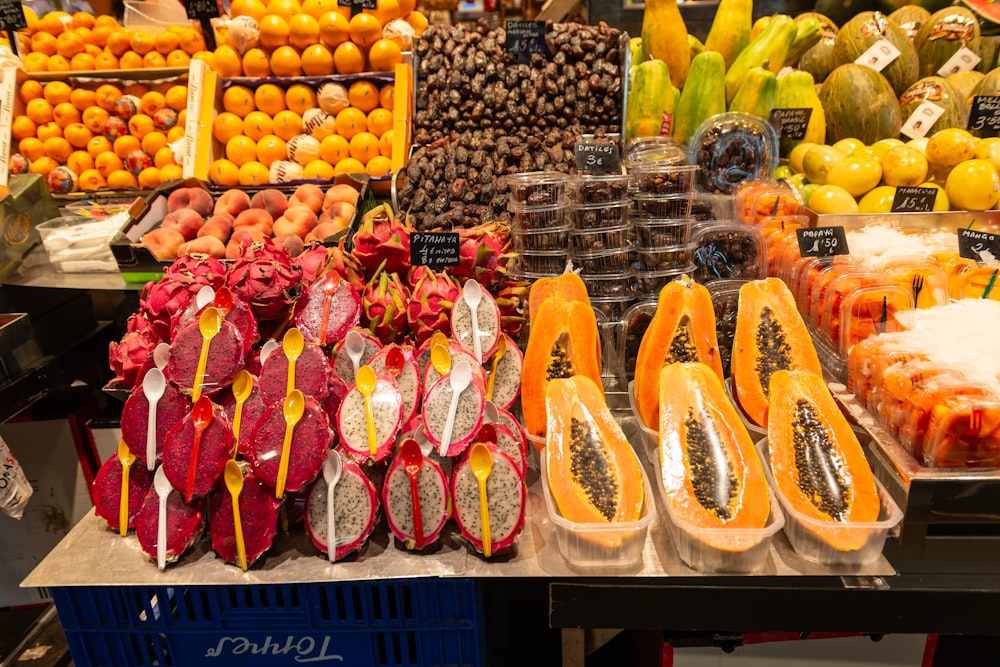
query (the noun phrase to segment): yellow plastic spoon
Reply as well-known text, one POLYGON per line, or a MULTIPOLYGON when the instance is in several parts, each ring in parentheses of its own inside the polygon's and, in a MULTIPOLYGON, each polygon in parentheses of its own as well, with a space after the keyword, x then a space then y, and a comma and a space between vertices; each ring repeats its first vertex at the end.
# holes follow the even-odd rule
POLYGON ((276 498, 281 499, 284 493, 289 462, 292 436, 296 425, 303 415, 304 407, 304 397, 300 390, 294 389, 286 396, 283 405, 283 413, 286 425, 283 444, 280 456, 279 468, 275 492, 276 498))
POLYGON ((360 368, 356 377, 356 384, 364 399, 368 442, 370 455, 374 458, 376 454, 378 445, 371 398, 377 383, 377 379, 373 369, 367 365, 360 366, 360 368))
POLYGON ((129 474, 130 468, 136 459, 135 455, 131 452, 123 439, 118 444, 117 454, 122 466, 122 476, 120 497, 119 501, 120 507, 119 516, 120 536, 125 537, 128 531, 129 503, 129 474))
POLYGON ((469 460, 472 471, 478 482, 480 499, 480 513, 482 532, 483 552, 485 557, 491 557, 491 538, 486 484, 492 468, 492 456, 487 445, 481 442, 477 442, 472 447, 469 460))
POLYGON ((237 457, 241 423, 241 415, 244 404, 251 394, 253 389, 253 379, 249 372, 242 370, 237 373, 232 385, 232 392, 236 402, 232 426, 234 441, 232 456, 233 460, 237 457))
POLYGON ((210 306, 203 311, 199 320, 199 326, 203 339, 196 371, 192 393, 192 403, 197 402, 201 395, 206 373, 209 350, 211 341, 218 333, 221 327, 222 318, 220 312, 217 308, 210 306))
POLYGON ((237 461, 231 459, 225 464, 224 477, 225 483, 231 497, 232 503, 235 538, 240 567, 245 572, 248 566, 239 505, 239 497, 242 490, 244 481, 243 474, 237 461))
POLYGON ((451 356, 450 351, 447 346, 432 345, 431 350, 431 363, 434 369, 442 376, 447 375, 451 367, 451 356))
POLYGON ((302 335, 298 328, 293 327, 286 332, 282 340, 283 351, 288 361, 288 374, 286 395, 289 395, 295 388, 295 364, 297 359, 302 353, 304 346, 304 340, 302 335))
POLYGON ((486 396, 487 400, 492 400, 497 369, 499 362, 506 352, 507 341, 506 336, 501 335, 498 340, 497 348, 493 356, 491 368, 487 385, 487 392, 486 396))

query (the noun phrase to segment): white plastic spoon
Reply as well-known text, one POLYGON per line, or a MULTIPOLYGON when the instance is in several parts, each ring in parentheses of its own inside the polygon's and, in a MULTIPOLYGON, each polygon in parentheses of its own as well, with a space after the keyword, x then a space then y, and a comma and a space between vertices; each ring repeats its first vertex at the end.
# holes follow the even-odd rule
POLYGON ((196 308, 199 310, 212 303, 215 297, 215 290, 210 286, 206 285, 198 290, 195 298, 196 308))
POLYGON ((157 494, 159 502, 158 509, 157 536, 157 566, 162 572, 165 568, 166 562, 167 520, 167 500, 172 488, 161 465, 154 475, 154 488, 157 494))
POLYGON ((352 330, 346 334, 344 343, 345 350, 352 362, 355 378, 361 365, 361 360, 365 351, 365 342, 363 337, 358 331, 352 330))
POLYGON ((482 289, 480 284, 476 280, 472 279, 467 281, 463 287, 463 296, 469 306, 472 329, 474 355, 478 363, 482 364, 482 346, 478 324, 478 307, 482 297, 482 289))
POLYGON ((273 352, 282 345, 275 339, 270 339, 263 344, 260 353, 260 361, 262 365, 270 355, 273 352))
POLYGON ((467 362, 461 361, 452 368, 450 375, 450 385, 452 392, 451 401, 443 431, 439 452, 440 457, 445 457, 450 444, 457 408, 461 393, 468 387, 472 376, 471 367, 467 362))
POLYGON ((161 342, 154 348, 153 355, 154 365, 162 371, 168 363, 170 350, 170 345, 165 342, 161 342))
POLYGON ((151 471, 155 468, 157 451, 156 434, 157 429, 156 422, 158 400, 162 397, 165 390, 165 379, 161 370, 155 367, 148 370, 144 376, 142 385, 144 394, 148 403, 148 409, 146 443, 146 462, 147 470, 151 471))
POLYGON ((327 535, 328 557, 329 562, 334 563, 336 556, 336 543, 335 526, 334 505, 335 487, 341 476, 342 468, 342 460, 337 450, 330 450, 324 463, 323 470, 324 479, 327 485, 327 535))

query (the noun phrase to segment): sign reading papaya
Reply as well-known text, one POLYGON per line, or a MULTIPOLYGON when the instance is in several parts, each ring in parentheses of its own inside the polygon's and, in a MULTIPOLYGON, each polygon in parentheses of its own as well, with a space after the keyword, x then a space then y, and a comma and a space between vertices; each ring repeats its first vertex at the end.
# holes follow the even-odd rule
POLYGON ((813 108, 776 108, 772 110, 770 117, 770 123, 775 129, 782 140, 799 141, 805 138, 813 108))
POLYGON ((621 172, 620 156, 616 145, 611 143, 583 142, 576 142, 574 149, 576 167, 577 171, 598 175, 621 172))
POLYGON ((831 227, 807 228, 795 229, 801 257, 829 257, 837 255, 849 255, 849 251, 844 226, 829 226, 831 227))
POLYGON ((995 137, 1000 135, 1000 95, 978 95, 973 98, 967 129, 980 137, 995 137))
POLYGON ((452 232, 411 232, 410 237, 410 260, 412 265, 422 265, 437 270, 450 266, 455 266, 460 263, 459 244, 459 234, 452 232))
POLYGON ((544 21, 522 20, 508 20, 505 24, 506 35, 505 44, 506 51, 516 55, 519 63, 528 63, 532 53, 545 53, 547 49, 545 43, 546 25, 544 21))
POLYGON ((11 31, 15 31, 27 28, 27 22, 21 2, 13 0, 0 0, 0 30, 11 31))

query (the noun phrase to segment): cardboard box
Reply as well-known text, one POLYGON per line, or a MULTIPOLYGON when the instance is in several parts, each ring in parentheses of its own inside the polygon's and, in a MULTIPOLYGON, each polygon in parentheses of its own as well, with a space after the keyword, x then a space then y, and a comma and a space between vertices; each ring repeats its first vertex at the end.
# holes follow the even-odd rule
POLYGON ((0 285, 19 266, 26 252, 40 242, 40 237, 34 226, 59 215, 58 207, 42 177, 36 174, 23 174, 10 177, 9 187, 0 187, 0 247, 0 285))

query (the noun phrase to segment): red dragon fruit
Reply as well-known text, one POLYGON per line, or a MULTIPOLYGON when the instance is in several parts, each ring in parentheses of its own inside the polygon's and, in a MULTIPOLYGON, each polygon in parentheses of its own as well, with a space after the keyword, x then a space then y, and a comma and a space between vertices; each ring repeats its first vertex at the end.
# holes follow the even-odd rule
POLYGON ((407 309, 407 321, 418 346, 423 345, 436 330, 446 335, 450 334, 450 315, 452 307, 461 294, 461 289, 445 269, 438 273, 425 266, 416 266, 411 268, 407 278, 410 289, 410 299, 407 309))
MULTIPOLYGON (((234 323, 223 318, 219 332, 209 342, 207 364, 202 382, 202 391, 207 394, 219 391, 229 385, 243 365, 245 345, 241 334, 234 323)), ((171 343, 168 361, 164 373, 168 380, 174 382, 185 393, 190 393, 195 385, 201 348, 204 337, 200 329, 200 321, 195 320, 189 322, 178 331, 171 343)))
MULTIPOLYGON (((329 383, 332 372, 329 361, 321 347, 313 343, 305 342, 295 365, 295 387, 305 395, 309 395, 322 402, 329 390, 329 383)), ((284 400, 288 390, 287 384, 289 367, 288 359, 282 350, 278 349, 268 356, 262 367, 259 379, 259 384, 265 405, 284 400)))
POLYGON ((316 243, 308 248, 298 255, 295 259, 302 269, 302 285, 304 289, 312 285, 327 271, 330 260, 330 249, 323 245, 316 243))
POLYGON ((167 435, 188 413, 191 407, 190 399, 182 394, 178 388, 171 383, 166 383, 163 394, 156 402, 156 431, 155 436, 157 460, 151 462, 147 462, 146 451, 147 428, 149 417, 149 403, 141 385, 137 386, 132 392, 123 407, 121 420, 122 437, 129 449, 136 457, 138 462, 147 468, 154 467, 160 460, 167 435))
MULTIPOLYGON (((285 486, 285 492, 295 492, 305 487, 321 470, 326 454, 332 443, 333 436, 326 413, 314 397, 306 396, 303 415, 294 428, 292 443, 288 456, 288 464, 285 486)), ((283 400, 269 405, 256 424, 248 446, 248 459, 256 476, 274 490, 277 486, 281 454, 285 436, 286 424, 283 413, 283 400)))
POLYGON ((469 229, 457 230, 460 236, 460 244, 459 249, 460 263, 451 270, 454 276, 465 279, 474 278, 486 288, 491 290, 498 286, 506 276, 506 266, 513 253, 508 252, 510 248, 511 228, 506 223, 490 222, 469 229))
POLYGON ((331 345, 343 339, 349 329, 360 324, 362 309, 361 295, 356 287, 343 279, 335 272, 328 272, 323 279, 307 288, 296 306, 294 322, 306 340, 324 346, 331 345))
POLYGON ((363 273, 363 269, 355 257, 344 249, 343 242, 338 245, 339 246, 328 248, 328 269, 339 274, 341 278, 356 288, 359 292, 363 291, 366 282, 363 273))
MULTIPOLYGON (((281 502, 274 497, 274 493, 251 473, 245 477, 238 501, 247 564, 248 568, 270 548, 277 533, 278 517, 281 502)), ((238 549, 236 544, 234 515, 232 498, 225 483, 220 481, 213 492, 210 503, 211 511, 209 522, 212 547, 224 562, 239 565, 238 549)))
MULTIPOLYGON (((335 560, 339 560, 362 548, 375 527, 379 503, 375 486, 355 462, 345 459, 342 463, 341 477, 334 490, 334 525, 336 538, 335 551, 335 560)), ((321 474, 309 489, 306 507, 305 527, 314 545, 324 554, 328 554, 328 486, 321 474)))
POLYGON ((353 255, 364 269, 366 275, 372 277, 384 265, 384 270, 390 273, 405 274, 410 265, 410 227, 396 218, 387 203, 372 209, 363 216, 361 225, 352 237, 354 246, 353 255))
POLYGON ((234 441, 231 427, 225 414, 221 407, 213 404, 211 417, 200 438, 197 457, 193 457, 194 451, 195 428, 193 418, 194 410, 178 423, 167 435, 163 448, 163 471, 174 488, 184 492, 186 497, 205 496, 222 477, 226 461, 231 457, 234 441), (196 466, 193 478, 189 473, 192 465, 196 466), (189 479, 192 483, 188 490, 189 479))
MULTIPOLYGON (((231 300, 231 305, 224 319, 233 323, 241 333, 244 343, 244 355, 249 355, 259 338, 259 331, 256 319, 248 303, 234 296, 230 292, 231 300)), ((197 307, 197 299, 191 301, 188 307, 173 317, 171 328, 171 340, 181 327, 193 320, 197 321, 204 309, 214 304, 214 302, 207 303, 200 308, 197 307)), ((229 289, 222 286, 221 291, 226 291, 229 289)))
MULTIPOLYGON (((335 348, 332 360, 334 374, 343 380, 349 387, 354 384, 355 376, 353 363, 348 354, 343 340, 335 348)), ((363 338, 365 344, 359 365, 364 365, 382 349, 382 343, 366 329, 357 329, 363 338)))
POLYGON ((126 332, 121 341, 109 343, 109 367, 115 374, 114 382, 129 390, 135 387, 147 368, 151 366, 153 350, 160 341, 149 321, 143 313, 133 313, 128 320, 126 332))
MULTIPOLYGON (((482 444, 490 451, 492 462, 491 471, 486 483, 487 509, 490 525, 490 555, 502 552, 512 546, 525 521, 526 490, 524 480, 516 463, 511 457, 492 444, 482 444)), ((480 493, 479 484, 470 465, 471 447, 455 468, 452 478, 452 498, 454 515, 462 534, 479 553, 485 553, 480 508, 480 493)))
POLYGON ((236 296, 249 303, 253 311, 259 319, 268 321, 279 319, 297 298, 301 290, 302 269, 300 265, 294 262, 286 250, 276 244, 268 237, 259 242, 248 244, 227 273, 226 283, 236 296))
MULTIPOLYGON (((197 542, 202 535, 205 527, 204 498, 197 498, 190 504, 184 503, 184 494, 174 488, 168 495, 166 501, 166 541, 165 550, 167 563, 175 562, 191 547, 197 542)), ((143 552, 154 562, 157 558, 157 542, 159 515, 159 497, 156 492, 155 487, 151 486, 144 499, 136 523, 136 536, 143 552)))
POLYGON ((407 317, 407 304, 410 294, 397 275, 380 268, 368 283, 362 297, 364 313, 361 323, 366 327, 383 343, 391 343, 405 336, 408 330, 407 317))
POLYGON ((184 311, 192 301, 201 288, 207 286, 217 289, 225 284, 226 266, 220 261, 208 255, 192 255, 179 258, 165 271, 163 278, 146 284, 140 296, 140 311, 146 314, 159 340, 164 341, 169 340, 172 321, 175 315, 184 311))
MULTIPOLYGON (((234 436, 237 440, 238 452, 246 457, 248 445, 254 426, 266 409, 258 379, 252 377, 253 387, 248 398, 244 401, 240 415, 239 434, 234 432, 234 436)), ((217 395, 231 425, 235 426, 234 422, 236 406, 236 399, 231 391, 225 391, 217 395)))
MULTIPOLYGON (((104 519, 113 530, 118 531, 120 527, 120 514, 123 467, 116 451, 103 464, 97 474, 93 483, 92 492, 96 515, 104 519)), ((128 494, 127 528, 134 527, 145 496, 152 487, 153 475, 142 465, 132 464, 129 469, 128 494)))

